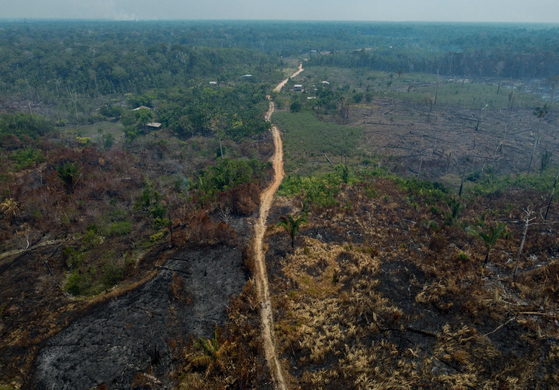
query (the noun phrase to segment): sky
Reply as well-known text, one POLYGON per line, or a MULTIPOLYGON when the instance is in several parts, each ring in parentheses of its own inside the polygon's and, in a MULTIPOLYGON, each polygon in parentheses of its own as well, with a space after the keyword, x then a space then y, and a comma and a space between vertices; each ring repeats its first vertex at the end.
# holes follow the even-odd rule
POLYGON ((374 21, 431 21, 559 23, 559 0, 313 0, 155 0, 0 0, 0 18, 106 19, 117 20, 236 19, 280 20, 351 20, 374 21))

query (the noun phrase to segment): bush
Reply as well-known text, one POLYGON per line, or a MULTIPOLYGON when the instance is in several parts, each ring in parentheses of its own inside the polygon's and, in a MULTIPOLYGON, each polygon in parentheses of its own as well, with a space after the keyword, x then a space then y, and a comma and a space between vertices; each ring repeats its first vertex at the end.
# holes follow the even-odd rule
POLYGON ((13 155, 12 153, 11 159, 15 161, 15 166, 16 170, 25 169, 33 165, 41 163, 45 161, 45 158, 42 151, 31 147, 26 148, 17 150, 13 155))
POLYGON ((103 274, 102 279, 102 283, 105 288, 110 288, 116 285, 124 279, 124 268, 117 265, 112 261, 105 264, 102 268, 103 274))
POLYGON ((74 271, 69 277, 67 282, 65 288, 71 295, 76 296, 81 295, 85 295, 91 285, 91 281, 89 275, 87 274, 82 275, 77 272, 79 271, 74 271))
POLYGON ((132 224, 129 222, 124 221, 122 222, 118 222, 111 224, 108 230, 108 235, 112 237, 115 236, 124 236, 130 234, 132 231, 132 224))

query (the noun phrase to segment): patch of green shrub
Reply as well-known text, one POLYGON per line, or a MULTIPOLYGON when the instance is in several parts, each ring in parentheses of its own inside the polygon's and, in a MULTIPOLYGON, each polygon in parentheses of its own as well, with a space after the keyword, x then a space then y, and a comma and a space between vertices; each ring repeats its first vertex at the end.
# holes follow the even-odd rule
POLYGON ((112 237, 119 236, 124 236, 130 234, 132 231, 132 224, 129 222, 124 221, 120 222, 117 222, 110 225, 108 229, 108 235, 112 237))

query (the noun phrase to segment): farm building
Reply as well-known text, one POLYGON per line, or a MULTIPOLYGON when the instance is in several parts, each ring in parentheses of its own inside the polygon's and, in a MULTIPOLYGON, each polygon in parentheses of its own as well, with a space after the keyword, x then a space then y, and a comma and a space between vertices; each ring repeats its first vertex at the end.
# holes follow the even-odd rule
POLYGON ((156 130, 161 128, 162 124, 160 123, 154 122, 150 122, 152 123, 148 123, 147 126, 150 130, 156 130))

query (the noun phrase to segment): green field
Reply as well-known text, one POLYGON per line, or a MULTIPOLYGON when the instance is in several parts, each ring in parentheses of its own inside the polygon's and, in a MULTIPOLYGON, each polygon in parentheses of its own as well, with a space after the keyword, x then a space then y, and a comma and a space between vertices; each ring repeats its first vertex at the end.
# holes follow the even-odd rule
MULTIPOLYGON (((368 71, 364 69, 355 69, 316 67, 309 67, 293 81, 309 86, 318 85, 323 80, 329 81, 332 89, 343 92, 345 96, 350 98, 355 92, 369 93, 375 98, 390 97, 405 101, 428 105, 428 96, 434 99, 437 89, 437 76, 432 74, 412 73, 403 73, 399 76, 395 73, 368 71)), ((543 105, 541 97, 535 94, 523 92, 523 86, 517 82, 513 88, 511 82, 504 81, 497 95, 498 85, 478 83, 471 79, 462 84, 462 78, 451 79, 440 77, 439 82, 437 101, 438 105, 450 105, 478 109, 487 105, 489 109, 505 109, 509 107, 509 95, 514 91, 514 107, 534 107, 543 105)), ((559 106, 557 103, 552 103, 552 108, 559 106)))
POLYGON ((324 155, 327 155, 334 164, 338 164, 346 157, 350 159, 359 154, 357 151, 364 129, 340 125, 333 123, 325 123, 320 121, 313 112, 292 113, 288 112, 276 112, 273 116, 273 121, 283 134, 285 170, 287 174, 298 173, 304 175, 331 171, 333 167, 328 163, 324 155))
POLYGON ((60 130, 61 134, 68 138, 85 137, 89 137, 93 143, 103 143, 102 138, 106 135, 110 133, 113 135, 115 144, 119 144, 123 142, 124 138, 123 126, 121 122, 113 122, 105 121, 103 122, 99 122, 92 125, 84 126, 63 128, 60 130))

